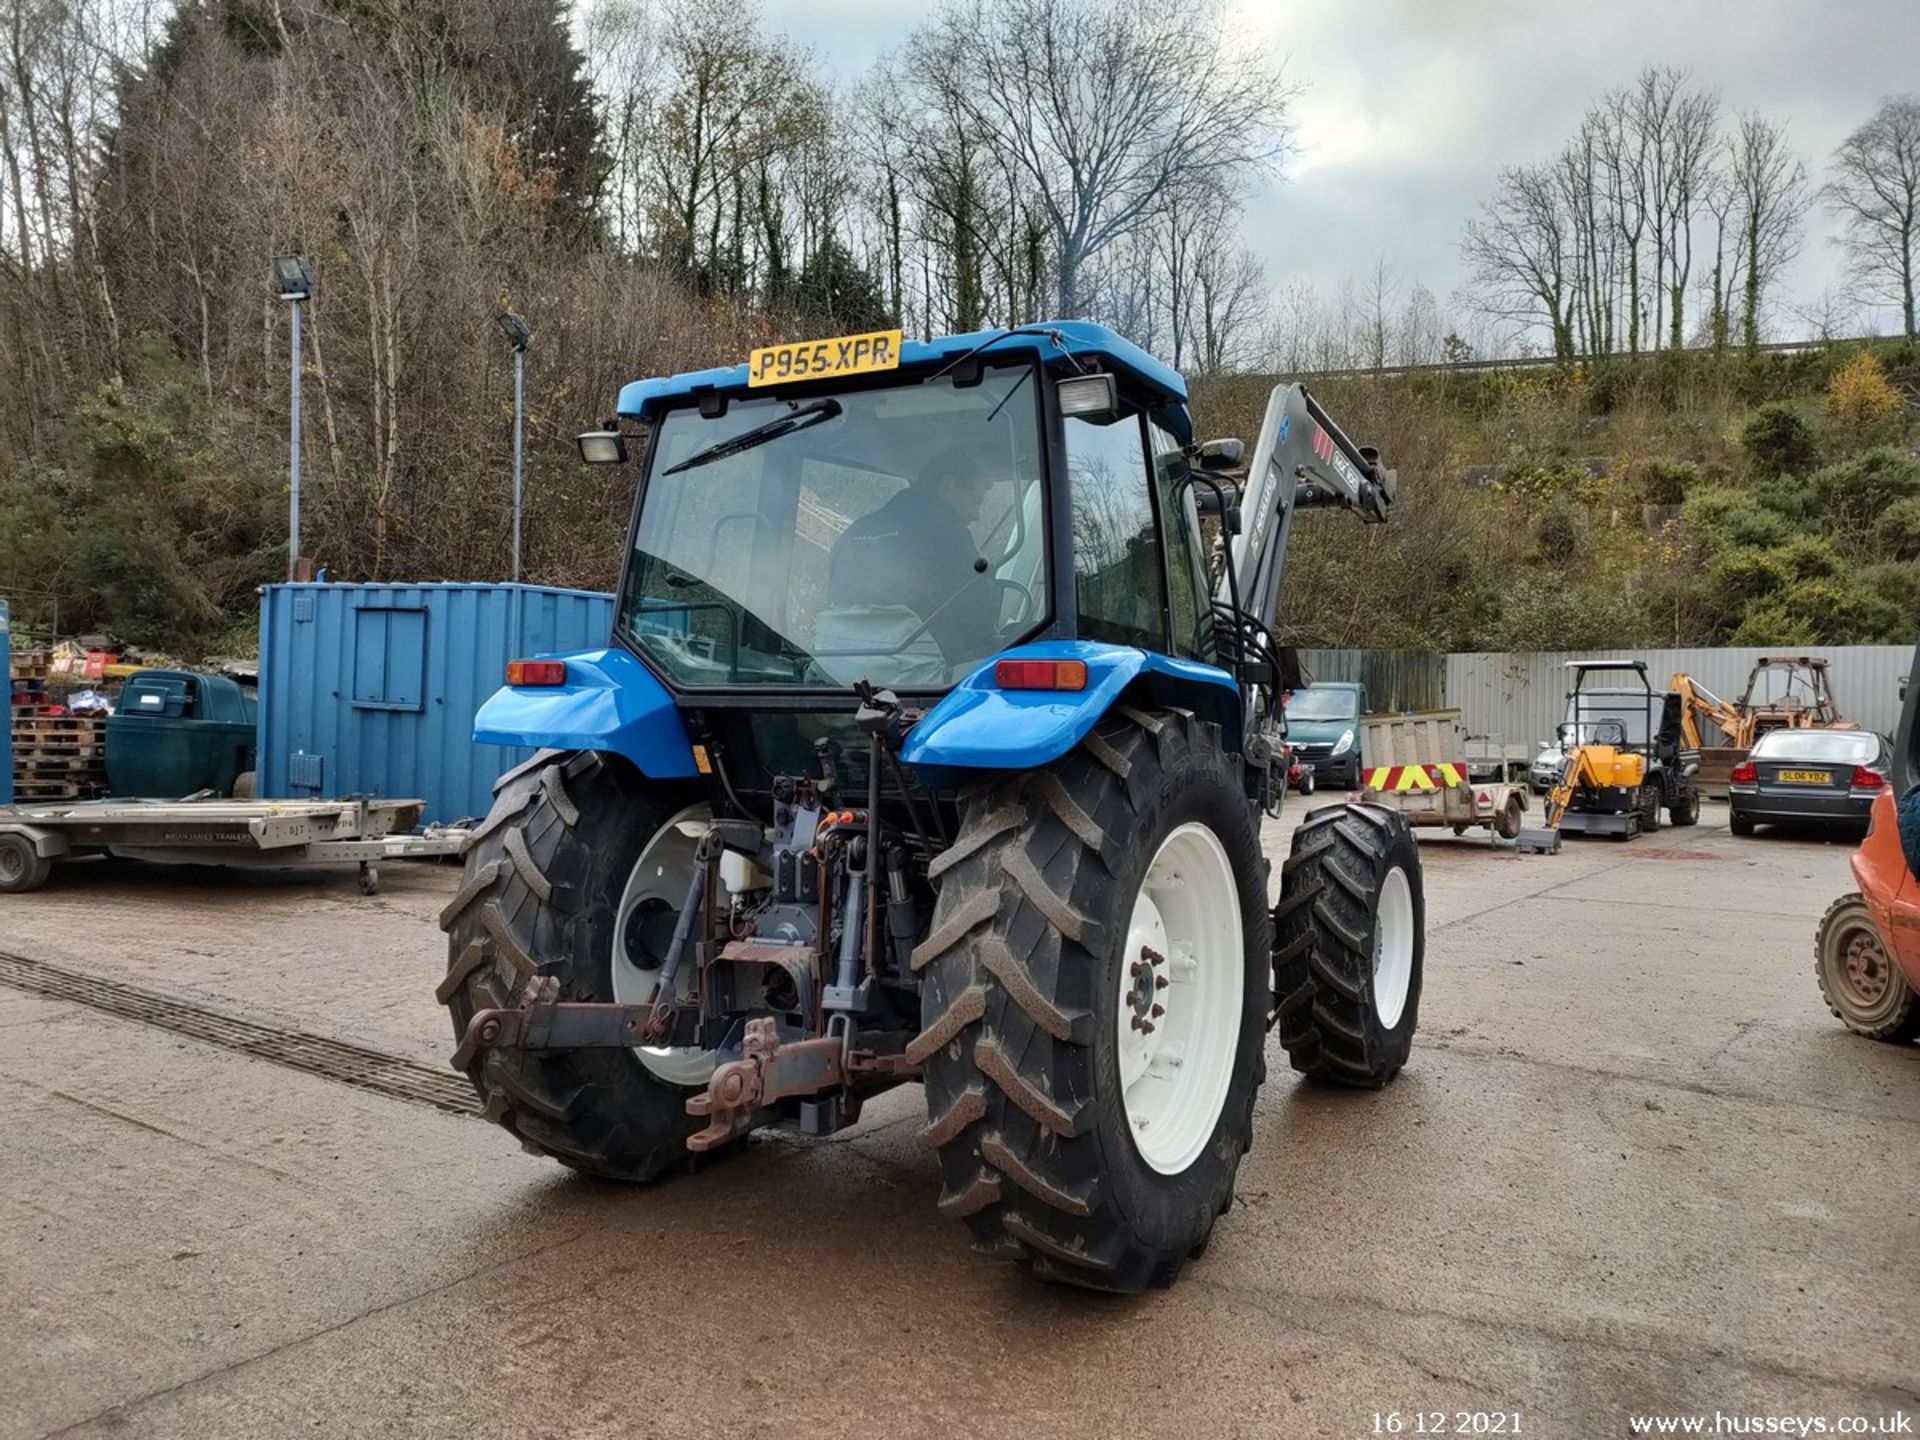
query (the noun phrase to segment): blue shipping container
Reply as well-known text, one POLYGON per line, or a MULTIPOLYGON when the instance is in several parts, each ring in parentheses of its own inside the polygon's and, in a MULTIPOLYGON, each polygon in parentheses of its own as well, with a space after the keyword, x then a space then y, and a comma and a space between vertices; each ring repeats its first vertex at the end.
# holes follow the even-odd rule
POLYGON ((470 734, 478 707, 503 684, 507 660, 598 648, 609 642, 614 602, 608 594, 530 586, 467 584, 314 584, 271 585, 262 591, 257 794, 277 799, 361 795, 425 800, 423 823, 448 823, 486 814, 494 780, 532 751, 474 743, 470 734))

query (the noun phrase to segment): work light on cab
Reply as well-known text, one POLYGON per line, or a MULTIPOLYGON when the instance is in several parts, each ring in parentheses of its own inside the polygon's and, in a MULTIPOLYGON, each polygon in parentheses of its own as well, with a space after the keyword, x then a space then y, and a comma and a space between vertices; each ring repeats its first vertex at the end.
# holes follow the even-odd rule
POLYGON ((1110 375, 1085 375, 1062 380, 1056 387, 1062 415, 1096 420, 1117 416, 1119 409, 1115 379, 1110 375))
POLYGON ((583 432, 577 436, 576 443, 582 462, 589 464, 611 464, 624 463, 627 458, 627 453, 624 436, 613 430, 583 432))
POLYGON ((509 686, 521 687, 560 686, 567 684, 567 664, 560 660, 515 660, 507 664, 506 681, 509 686))

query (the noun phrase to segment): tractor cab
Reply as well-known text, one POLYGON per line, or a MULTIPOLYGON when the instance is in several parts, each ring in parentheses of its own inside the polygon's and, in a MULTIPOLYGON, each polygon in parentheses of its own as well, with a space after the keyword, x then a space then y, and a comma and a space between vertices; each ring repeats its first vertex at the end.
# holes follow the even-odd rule
MULTIPOLYGON (((583 456, 612 458, 637 448, 642 476, 618 596, 616 638, 672 699, 693 741, 742 793, 770 794, 780 775, 815 771, 821 744, 842 754, 850 782, 865 788, 866 741, 852 723, 860 688, 891 693, 909 713, 924 714, 957 687, 1006 692, 1097 683, 1116 647, 1126 647, 1148 672, 1187 664, 1208 686, 1200 706, 1231 727, 1235 717, 1234 676, 1215 666, 1206 559, 1185 449, 1193 436, 1179 375, 1102 326, 1066 323, 907 342, 896 332, 762 348, 745 365, 629 384, 620 395, 621 425, 581 438, 583 456)), ((944 727, 936 720, 909 758, 934 771, 953 757, 928 741, 944 727)), ((883 803, 901 807, 903 776, 886 773, 883 803)), ((1014 729, 1031 728, 1032 714, 1011 714, 1014 729)))
POLYGON ((744 366, 627 386, 619 409, 643 428, 643 476, 620 594, 620 634, 672 690, 685 693, 743 690, 849 694, 856 680, 914 695, 945 692, 1005 648, 1036 639, 1088 639, 1197 656, 1203 647, 1204 556, 1182 449, 1192 436, 1180 377, 1101 326, 1069 325, 911 343, 894 332, 814 345, 765 347, 744 366))

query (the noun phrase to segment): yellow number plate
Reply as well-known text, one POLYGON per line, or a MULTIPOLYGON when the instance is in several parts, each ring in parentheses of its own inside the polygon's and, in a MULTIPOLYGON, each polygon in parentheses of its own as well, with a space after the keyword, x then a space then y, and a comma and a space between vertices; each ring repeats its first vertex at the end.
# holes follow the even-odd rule
POLYGON ((752 351, 749 363, 749 386, 757 387, 795 380, 826 378, 895 369, 899 366, 902 330, 896 329, 835 338, 769 346, 752 351))
POLYGON ((1781 770, 1778 778, 1784 783, 1816 784, 1830 784, 1832 777, 1830 771, 1790 770, 1781 770))

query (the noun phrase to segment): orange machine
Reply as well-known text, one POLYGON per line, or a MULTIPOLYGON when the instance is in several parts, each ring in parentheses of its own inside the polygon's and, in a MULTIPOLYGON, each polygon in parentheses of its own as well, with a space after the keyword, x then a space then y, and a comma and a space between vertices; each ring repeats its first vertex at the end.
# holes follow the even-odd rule
POLYGON ((1707 748, 1699 722, 1708 721, 1725 735, 1727 748, 1748 750, 1759 736, 1777 728, 1857 728, 1840 715, 1828 677, 1828 662, 1819 656, 1763 657, 1753 665, 1744 694, 1734 703, 1719 699, 1685 672, 1675 672, 1667 688, 1682 695, 1685 742, 1693 749, 1707 748))
MULTIPOLYGON (((1920 1040, 1920 783, 1920 686, 1908 687, 1895 746, 1893 784, 1873 802, 1870 832, 1850 862, 1859 889, 1836 900, 1821 921, 1815 944, 1815 974, 1830 1010, 1856 1033, 1887 1041, 1920 1040)), ((1916 650, 1916 673, 1920 673, 1920 649, 1916 650)))

